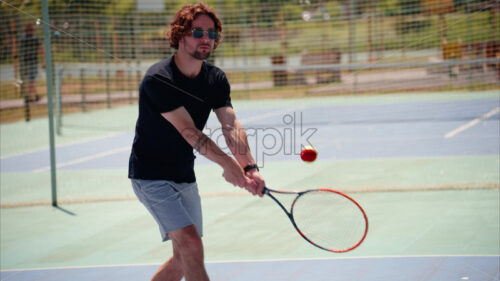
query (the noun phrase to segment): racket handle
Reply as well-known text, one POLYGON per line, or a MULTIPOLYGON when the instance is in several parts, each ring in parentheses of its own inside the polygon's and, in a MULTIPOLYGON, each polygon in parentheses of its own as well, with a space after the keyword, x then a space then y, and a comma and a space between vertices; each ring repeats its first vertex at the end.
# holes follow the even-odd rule
POLYGON ((269 189, 266 187, 265 186, 262 192, 263 195, 265 195, 269 193, 269 189))

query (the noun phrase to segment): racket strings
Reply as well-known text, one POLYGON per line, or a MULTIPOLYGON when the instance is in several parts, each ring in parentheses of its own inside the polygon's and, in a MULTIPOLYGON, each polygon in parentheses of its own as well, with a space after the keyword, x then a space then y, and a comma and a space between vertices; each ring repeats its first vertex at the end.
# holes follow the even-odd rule
POLYGON ((357 205, 348 198, 334 192, 326 191, 315 191, 308 192, 298 197, 292 208, 292 212, 294 220, 300 232, 312 242, 321 247, 335 251, 341 251, 349 249, 358 244, 364 237, 366 229, 366 221, 363 213, 357 205))

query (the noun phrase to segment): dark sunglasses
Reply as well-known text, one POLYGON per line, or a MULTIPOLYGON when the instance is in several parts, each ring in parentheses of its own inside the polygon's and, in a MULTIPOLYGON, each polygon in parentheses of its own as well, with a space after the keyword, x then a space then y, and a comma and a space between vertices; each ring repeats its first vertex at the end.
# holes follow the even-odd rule
POLYGON ((207 33, 209 39, 214 40, 218 39, 219 35, 219 32, 215 30, 205 30, 197 28, 192 30, 192 36, 197 39, 198 39, 202 38, 205 33, 207 33))

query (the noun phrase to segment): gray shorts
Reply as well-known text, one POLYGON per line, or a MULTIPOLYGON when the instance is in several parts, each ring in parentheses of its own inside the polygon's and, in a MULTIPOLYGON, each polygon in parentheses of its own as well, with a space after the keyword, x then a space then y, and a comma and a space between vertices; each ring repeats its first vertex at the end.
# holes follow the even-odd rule
POLYGON ((194 225, 201 238, 203 233, 202 224, 201 202, 196 182, 190 183, 176 183, 172 181, 162 180, 149 180, 133 179, 131 180, 134 191, 138 198, 144 205, 152 215, 158 224, 163 241, 169 240, 168 233, 172 231, 177 230, 190 225, 194 225))

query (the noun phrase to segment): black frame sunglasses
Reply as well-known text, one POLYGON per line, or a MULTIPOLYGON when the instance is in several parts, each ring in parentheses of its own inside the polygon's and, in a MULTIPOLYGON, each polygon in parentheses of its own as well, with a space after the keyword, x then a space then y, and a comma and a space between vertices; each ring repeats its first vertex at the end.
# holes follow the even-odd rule
POLYGON ((219 32, 215 30, 205 30, 198 28, 196 28, 191 30, 192 35, 195 39, 199 39, 202 38, 205 33, 207 33, 209 39, 214 40, 218 39, 219 37, 219 32))

